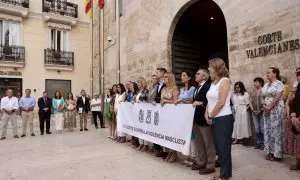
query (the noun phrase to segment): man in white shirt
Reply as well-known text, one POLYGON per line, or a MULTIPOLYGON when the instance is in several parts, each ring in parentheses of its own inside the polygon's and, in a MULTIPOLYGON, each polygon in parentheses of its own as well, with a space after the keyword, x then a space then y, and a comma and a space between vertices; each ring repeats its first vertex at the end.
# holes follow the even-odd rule
POLYGON ((13 128, 13 132, 14 138, 19 138, 17 130, 17 117, 16 112, 19 108, 18 99, 15 97, 13 97, 13 91, 12 89, 8 89, 6 93, 7 96, 2 98, 1 101, 1 109, 3 112, 2 118, 1 118, 3 122, 1 139, 0 140, 2 140, 6 139, 6 135, 8 122, 10 119, 13 128))
POLYGON ((96 94, 95 94, 93 99, 91 101, 91 109, 94 121, 94 122, 96 129, 98 129, 97 116, 100 120, 100 122, 101 128, 105 128, 102 115, 101 110, 101 98, 96 94))

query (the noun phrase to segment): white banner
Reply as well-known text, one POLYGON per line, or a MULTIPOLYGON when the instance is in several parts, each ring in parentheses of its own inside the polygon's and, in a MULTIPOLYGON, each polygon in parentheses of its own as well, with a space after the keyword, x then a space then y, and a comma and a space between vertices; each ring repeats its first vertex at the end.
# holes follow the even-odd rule
POLYGON ((189 152, 194 113, 195 109, 193 108, 191 104, 180 104, 176 105, 168 104, 161 106, 159 103, 155 106, 151 104, 145 103, 138 103, 134 104, 128 103, 121 103, 118 108, 117 127, 117 132, 122 132, 165 147, 181 152, 185 155, 189 155, 189 152))

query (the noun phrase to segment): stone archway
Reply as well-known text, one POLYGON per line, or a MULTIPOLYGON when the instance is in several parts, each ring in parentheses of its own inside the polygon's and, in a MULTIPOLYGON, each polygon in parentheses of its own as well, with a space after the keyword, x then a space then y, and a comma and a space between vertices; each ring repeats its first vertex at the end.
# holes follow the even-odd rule
POLYGON ((191 0, 182 7, 175 16, 173 20, 169 31, 167 49, 168 47, 168 57, 171 64, 172 70, 175 74, 178 83, 180 79, 180 73, 183 71, 195 72, 198 68, 207 68, 209 59, 217 57, 222 58, 228 66, 228 52, 227 31, 225 18, 223 13, 219 6, 212 0, 191 0))

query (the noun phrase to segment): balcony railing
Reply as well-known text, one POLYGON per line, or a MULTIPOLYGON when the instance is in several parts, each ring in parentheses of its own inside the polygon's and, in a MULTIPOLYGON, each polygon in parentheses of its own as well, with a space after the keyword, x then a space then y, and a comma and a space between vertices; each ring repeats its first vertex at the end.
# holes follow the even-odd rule
POLYGON ((0 45, 0 61, 2 62, 4 61, 9 62, 24 63, 25 61, 25 47, 21 46, 14 46, 4 45, 0 45))
POLYGON ((62 66, 73 67, 74 65, 74 52, 66 51, 59 51, 51 49, 47 48, 49 49, 45 49, 44 52, 45 58, 44 56, 45 64, 46 65, 53 65, 62 66))
POLYGON ((43 4, 43 12, 59 14, 59 15, 72 17, 74 18, 78 18, 78 5, 70 2, 68 2, 65 0, 42 0, 43 4))
POLYGON ((0 0, 0 3, 3 3, 15 6, 23 7, 24 8, 29 8, 29 0, 0 0))

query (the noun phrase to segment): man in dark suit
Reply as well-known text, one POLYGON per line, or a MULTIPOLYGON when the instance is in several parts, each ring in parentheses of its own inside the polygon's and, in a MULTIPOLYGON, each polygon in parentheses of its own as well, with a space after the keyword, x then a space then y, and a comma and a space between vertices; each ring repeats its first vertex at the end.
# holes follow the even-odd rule
MULTIPOLYGON (((162 90, 166 85, 164 83, 164 76, 167 71, 165 68, 157 68, 156 72, 156 76, 158 80, 158 82, 156 86, 156 92, 155 101, 152 102, 153 105, 156 105, 156 103, 160 103, 161 99, 161 94, 162 90)), ((155 156, 158 157, 165 157, 167 153, 164 153, 162 147, 156 144, 153 144, 154 148, 155 156)))
POLYGON ((39 112, 37 113, 39 114, 40 128, 41 135, 44 135, 44 124, 46 120, 46 134, 53 134, 50 131, 50 120, 51 114, 52 102, 51 98, 49 98, 47 93, 45 90, 43 93, 43 97, 39 98, 38 101, 39 112))
POLYGON ((208 81, 209 77, 209 73, 204 69, 200 69, 196 74, 195 79, 198 84, 198 87, 195 92, 193 97, 193 101, 194 101, 193 105, 196 109, 195 108, 194 120, 193 131, 195 134, 195 146, 196 150, 197 164, 193 165, 192 168, 194 170, 199 170, 199 173, 203 175, 210 174, 215 172, 215 159, 216 155, 214 146, 213 142, 213 138, 212 127, 206 123, 205 114, 207 104, 207 100, 206 95, 211 85, 208 81))
POLYGON ((86 95, 85 90, 82 90, 81 93, 81 98, 80 96, 77 100, 77 110, 79 114, 80 118, 80 131, 83 131, 83 127, 85 131, 88 131, 87 126, 87 119, 88 113, 90 110, 90 101, 88 97, 86 97, 86 95), (84 123, 84 127, 83 125, 84 123))

